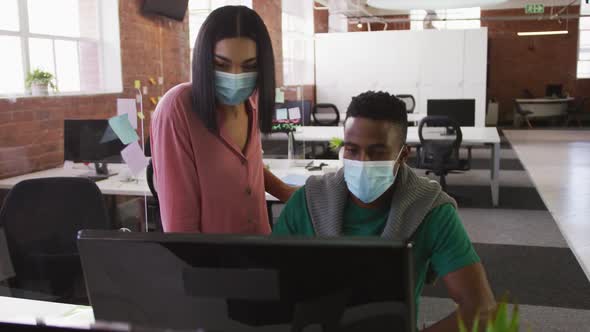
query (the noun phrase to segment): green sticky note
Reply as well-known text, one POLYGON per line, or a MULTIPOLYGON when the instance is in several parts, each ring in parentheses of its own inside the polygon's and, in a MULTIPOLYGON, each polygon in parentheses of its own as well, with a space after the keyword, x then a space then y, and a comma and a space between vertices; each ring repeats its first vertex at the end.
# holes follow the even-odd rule
POLYGON ((284 93, 280 88, 276 88, 275 97, 275 102, 278 103, 284 103, 285 98, 284 93))
POLYGON ((134 86, 136 89, 140 89, 141 87, 141 81, 139 80, 135 80, 134 82, 134 86))
POLYGON ((136 132, 133 128, 130 122, 127 114, 121 114, 123 115, 113 117, 109 119, 109 124, 112 129, 123 144, 127 145, 131 143, 140 140, 136 132))

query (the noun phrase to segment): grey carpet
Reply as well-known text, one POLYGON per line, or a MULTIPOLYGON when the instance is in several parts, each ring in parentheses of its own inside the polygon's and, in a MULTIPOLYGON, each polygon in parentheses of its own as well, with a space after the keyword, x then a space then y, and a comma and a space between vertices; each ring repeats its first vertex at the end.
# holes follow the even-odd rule
MULTIPOLYGON (((575 257, 569 248, 558 248, 531 246, 502 245, 475 243, 474 245, 486 269, 490 283, 495 295, 499 297, 508 292, 517 303, 524 304, 590 310, 590 283, 578 263, 575 257)), ((435 297, 448 297, 444 284, 440 282, 435 286, 426 286, 423 295, 435 297)))
MULTIPOLYGON (((500 186, 500 198, 498 208, 505 209, 532 210, 547 210, 537 190, 533 187, 512 187, 500 186)), ((452 196, 457 200, 460 208, 467 208, 492 209, 491 190, 490 186, 477 186, 455 185, 449 185, 447 191, 452 196)))

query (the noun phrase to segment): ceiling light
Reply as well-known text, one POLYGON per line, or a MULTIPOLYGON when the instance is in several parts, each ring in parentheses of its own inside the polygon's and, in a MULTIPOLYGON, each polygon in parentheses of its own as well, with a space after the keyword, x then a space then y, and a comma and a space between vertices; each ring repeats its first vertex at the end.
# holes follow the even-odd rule
POLYGON ((372 7, 381 9, 392 10, 430 9, 448 9, 461 8, 482 7, 500 4, 505 2, 508 0, 368 0, 367 4, 372 7))
POLYGON ((357 26, 358 28, 362 28, 363 27, 362 23, 358 23, 357 26))
POLYGON ((518 32, 517 35, 520 36, 529 36, 548 35, 555 35, 568 34, 568 31, 566 30, 562 30, 558 31, 544 31, 524 32, 518 32))

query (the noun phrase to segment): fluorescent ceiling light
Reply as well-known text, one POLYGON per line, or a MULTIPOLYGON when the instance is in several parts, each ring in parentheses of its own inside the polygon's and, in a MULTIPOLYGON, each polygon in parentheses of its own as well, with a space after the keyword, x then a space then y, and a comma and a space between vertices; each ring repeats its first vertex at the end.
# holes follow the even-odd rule
POLYGON ((548 35, 555 35, 568 34, 568 31, 566 30, 562 30, 558 31, 544 31, 524 32, 518 32, 517 35, 520 36, 529 36, 548 35))
POLYGON ((462 8, 481 7, 500 4, 505 2, 508 0, 368 0, 367 4, 372 7, 381 9, 392 10, 401 10, 424 9, 449 9, 462 8))

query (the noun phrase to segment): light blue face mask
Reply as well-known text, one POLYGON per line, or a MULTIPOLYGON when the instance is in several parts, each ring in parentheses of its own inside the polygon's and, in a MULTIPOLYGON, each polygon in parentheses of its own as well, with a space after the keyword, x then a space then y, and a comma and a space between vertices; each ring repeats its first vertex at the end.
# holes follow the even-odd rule
POLYGON ((252 95, 256 86, 257 78, 257 72, 252 72, 236 74, 228 73, 220 71, 215 71, 215 77, 216 97, 222 104, 229 105, 237 105, 242 103, 252 95))
POLYGON ((397 174, 394 174, 395 164, 401 154, 401 150, 396 160, 382 161, 360 161, 345 159, 343 160, 345 181, 350 192, 361 201, 366 204, 373 202, 386 192, 393 184, 397 174))

